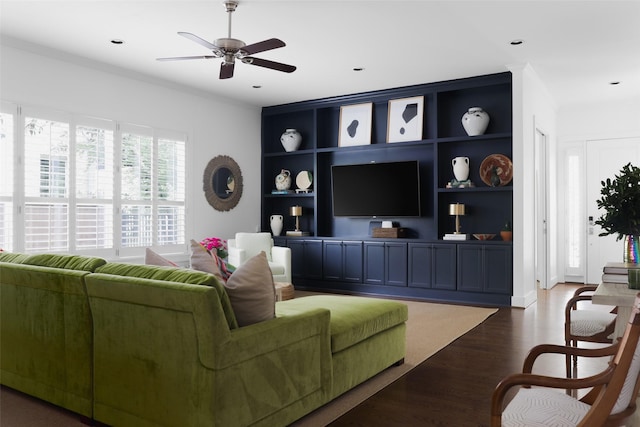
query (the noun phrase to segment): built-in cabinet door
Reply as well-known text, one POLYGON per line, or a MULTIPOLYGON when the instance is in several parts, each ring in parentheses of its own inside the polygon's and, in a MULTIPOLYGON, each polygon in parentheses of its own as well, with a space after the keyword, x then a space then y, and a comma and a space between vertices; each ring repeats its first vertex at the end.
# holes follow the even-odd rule
POLYGON ((483 253, 482 246, 478 245, 458 245, 458 290, 481 292, 483 288, 483 253))
POLYGON ((408 286, 415 287, 452 290, 456 290, 456 245, 449 244, 409 243, 408 248, 408 264, 409 268, 408 275, 408 286))
POLYGON ((363 260, 362 249, 362 241, 343 241, 343 280, 350 282, 361 283, 362 281, 363 260))
POLYGON ((304 248, 305 252, 305 261, 304 265, 305 273, 305 277, 311 279, 322 279, 323 269, 323 245, 321 240, 305 240, 305 244, 304 248))
POLYGON ((343 248, 342 247, 342 241, 337 241, 327 240, 323 242, 323 278, 326 280, 340 280, 342 277, 343 264, 342 257, 343 248))
POLYGON ((463 291, 495 293, 511 294, 512 271, 511 258, 511 246, 485 245, 468 245, 460 244, 458 248, 458 289, 463 291))
POLYGON ((331 280, 362 283, 362 241, 341 241, 325 240, 323 244, 323 265, 324 279, 331 280))
POLYGON ((385 261, 384 263, 385 255, 385 247, 383 242, 364 242, 364 283, 375 285, 380 285, 384 284, 385 274, 385 261))
POLYGON ((403 242, 364 242, 364 283, 378 285, 407 286, 407 244, 403 242))
POLYGON ((485 278, 484 292, 498 293, 512 295, 512 246, 485 246, 484 251, 485 278))
POLYGON ((287 239, 287 245, 291 250, 292 274, 292 279, 322 279, 323 262, 322 251, 322 240, 287 239))
POLYGON ((385 257, 384 261, 385 271, 385 284, 395 286, 407 286, 407 244, 405 243, 385 242, 385 257))
POLYGON ((408 286, 413 287, 430 288, 432 285, 432 281, 433 267, 432 263, 433 245, 420 243, 408 243, 408 286))
POLYGON ((436 289, 451 290, 455 290, 457 285, 457 253, 456 246, 451 244, 434 244, 432 248, 432 288, 436 289))

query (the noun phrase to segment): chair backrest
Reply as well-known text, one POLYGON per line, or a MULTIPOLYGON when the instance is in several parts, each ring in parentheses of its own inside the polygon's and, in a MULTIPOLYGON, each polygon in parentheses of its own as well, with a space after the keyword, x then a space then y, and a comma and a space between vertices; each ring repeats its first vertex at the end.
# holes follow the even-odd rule
POLYGON ((235 234, 236 246, 239 248, 245 250, 246 255, 246 259, 252 258, 253 256, 257 255, 263 250, 267 256, 267 261, 272 261, 271 249, 273 245, 273 241, 270 233, 266 232, 250 233, 244 232, 240 232, 235 234))
POLYGON ((640 293, 635 300, 627 327, 621 340, 619 349, 610 364, 612 375, 610 380, 593 403, 590 410, 578 426, 602 426, 610 416, 614 417, 618 414, 623 414, 631 405, 631 410, 628 415, 633 412, 635 401, 639 386, 640 362, 640 293))

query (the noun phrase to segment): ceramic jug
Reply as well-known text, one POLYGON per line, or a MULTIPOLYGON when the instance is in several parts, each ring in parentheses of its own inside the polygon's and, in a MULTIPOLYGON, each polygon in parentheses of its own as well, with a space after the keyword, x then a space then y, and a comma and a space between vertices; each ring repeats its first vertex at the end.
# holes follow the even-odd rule
POLYGON ((452 159, 452 163, 453 171, 455 177, 457 181, 461 182, 467 180, 469 176, 469 157, 457 157, 452 159))
POLYGON ((282 230, 283 226, 283 216, 281 215, 271 215, 270 218, 270 225, 273 236, 279 236, 282 230))
POLYGON ((276 175, 275 181, 276 189, 282 191, 289 190, 291 186, 291 175, 289 170, 282 169, 280 174, 276 175))

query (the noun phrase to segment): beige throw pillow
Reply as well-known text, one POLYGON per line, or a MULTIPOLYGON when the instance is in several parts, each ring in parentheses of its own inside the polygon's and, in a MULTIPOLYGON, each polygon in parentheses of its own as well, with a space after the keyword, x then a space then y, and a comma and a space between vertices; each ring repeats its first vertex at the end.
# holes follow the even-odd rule
POLYGON ((170 266, 177 267, 177 264, 163 257, 149 248, 146 248, 145 253, 145 265, 166 266, 170 266))
POLYGON ((190 240, 191 254, 190 260, 191 268, 200 271, 210 273, 216 276, 222 281, 222 276, 216 260, 213 255, 208 252, 201 244, 192 239, 190 240))
POLYGON ((230 276, 225 285, 228 294, 239 326, 244 326, 275 318, 275 289, 272 274, 268 264, 265 252, 261 252, 243 264, 230 276))

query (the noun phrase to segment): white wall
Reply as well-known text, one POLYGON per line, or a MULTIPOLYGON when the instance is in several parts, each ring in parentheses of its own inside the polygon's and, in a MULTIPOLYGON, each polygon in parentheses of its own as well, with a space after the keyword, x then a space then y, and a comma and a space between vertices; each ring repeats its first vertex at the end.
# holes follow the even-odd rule
MULTIPOLYGON (((527 307, 537 300, 537 287, 535 265, 535 175, 534 152, 536 127, 547 133, 548 153, 556 153, 556 108, 550 95, 532 67, 527 64, 509 66, 513 79, 513 162, 514 166, 513 191, 513 288, 512 305, 518 307, 527 307)), ((548 161, 548 209, 552 214, 557 211, 556 198, 551 196, 555 190, 555 155, 550 155, 548 161)), ((549 217, 548 229, 550 245, 548 249, 549 254, 555 254, 557 250, 553 231, 557 229, 556 214, 549 217)), ((549 266, 549 276, 557 277, 557 263, 551 262, 549 266)))
POLYGON ((103 71, 95 64, 64 61, 52 56, 4 44, 0 50, 0 99, 28 106, 53 108, 69 113, 93 116, 125 122, 184 132, 188 133, 187 186, 188 195, 187 208, 187 239, 193 238, 197 240, 209 236, 228 238, 238 231, 253 231, 260 222, 260 111, 258 107, 245 105, 232 100, 203 96, 169 86, 143 80, 116 70, 103 71), (238 206, 227 212, 217 212, 206 201, 203 190, 203 172, 209 160, 218 155, 230 155, 241 167, 244 183, 244 191, 238 206))

